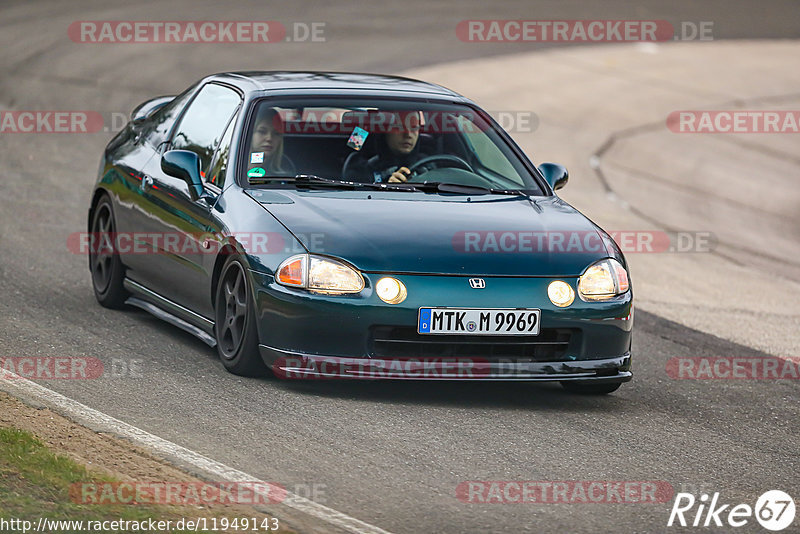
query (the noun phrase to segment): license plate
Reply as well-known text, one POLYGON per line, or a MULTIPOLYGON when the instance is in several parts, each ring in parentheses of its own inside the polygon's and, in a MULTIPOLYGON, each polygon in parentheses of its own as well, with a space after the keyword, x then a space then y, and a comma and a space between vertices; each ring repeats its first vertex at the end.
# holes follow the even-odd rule
POLYGON ((459 308, 420 308, 418 319, 418 334, 455 334, 478 335, 538 335, 540 327, 540 309, 481 309, 459 308))

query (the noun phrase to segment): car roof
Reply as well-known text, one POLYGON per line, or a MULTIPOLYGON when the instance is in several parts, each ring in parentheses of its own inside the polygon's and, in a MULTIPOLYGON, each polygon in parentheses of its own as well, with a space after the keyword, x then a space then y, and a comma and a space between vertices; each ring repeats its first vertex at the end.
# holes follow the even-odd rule
POLYGON ((287 71, 245 71, 221 73, 210 77, 205 81, 220 81, 234 85, 246 92, 281 90, 325 91, 363 93, 375 92, 379 94, 389 91, 397 93, 410 93, 428 97, 435 96, 464 101, 464 97, 453 91, 438 85, 405 77, 387 75, 345 72, 287 71))

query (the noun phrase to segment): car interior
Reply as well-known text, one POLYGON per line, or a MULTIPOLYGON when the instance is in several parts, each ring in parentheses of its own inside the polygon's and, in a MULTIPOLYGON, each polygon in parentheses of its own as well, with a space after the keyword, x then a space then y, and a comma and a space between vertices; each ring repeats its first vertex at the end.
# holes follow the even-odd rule
MULTIPOLYGON (((364 177, 352 172, 354 167, 364 164, 377 154, 379 143, 393 121, 386 117, 397 116, 398 112, 372 108, 367 109, 311 107, 276 107, 281 116, 283 133, 283 155, 297 173, 347 181, 364 181, 364 177), (363 135, 358 148, 352 142, 351 137, 360 130, 363 135)), ((491 139, 485 135, 475 136, 460 130, 460 124, 474 119, 449 111, 434 110, 423 112, 417 144, 419 153, 427 160, 408 181, 429 181, 502 189, 517 189, 524 183, 518 172, 491 139), (484 149, 474 144, 481 140, 484 149), (487 153, 487 145, 491 150, 487 153)), ((477 128, 488 129, 481 120, 476 120, 477 128)))
MULTIPOLYGON (((353 129, 358 124, 369 124, 368 120, 360 121, 356 119, 361 112, 350 111, 345 113, 336 128, 331 128, 330 123, 305 119, 285 121, 284 153, 295 165, 299 172, 332 178, 348 179, 346 163, 351 164, 357 159, 368 160, 377 154, 381 133, 372 133, 367 136, 360 150, 356 150, 347 144, 353 129)), ((429 128, 422 126, 418 141, 419 151, 427 155, 442 154, 453 154, 469 161, 472 156, 458 135, 431 132, 429 128)))

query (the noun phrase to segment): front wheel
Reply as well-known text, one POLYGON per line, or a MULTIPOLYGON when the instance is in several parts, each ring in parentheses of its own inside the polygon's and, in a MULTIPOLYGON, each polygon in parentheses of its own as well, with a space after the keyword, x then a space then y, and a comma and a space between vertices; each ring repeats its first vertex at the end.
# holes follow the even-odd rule
POLYGON ((621 386, 622 382, 593 383, 589 382, 582 382, 562 381, 561 384, 565 390, 575 393, 587 395, 603 395, 611 393, 617 390, 621 386))
POLYGON ((258 338, 254 308, 244 262, 237 256, 231 256, 227 260, 222 270, 217 289, 215 304, 215 334, 218 352, 223 365, 231 373, 243 376, 258 376, 264 374, 266 368, 260 357, 258 349, 258 338))

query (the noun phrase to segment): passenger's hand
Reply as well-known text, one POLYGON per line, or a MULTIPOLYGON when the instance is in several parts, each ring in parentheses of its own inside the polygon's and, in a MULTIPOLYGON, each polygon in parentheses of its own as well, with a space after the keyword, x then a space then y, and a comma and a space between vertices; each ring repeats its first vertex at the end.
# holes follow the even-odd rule
POLYGON ((406 167, 401 167, 393 172, 388 181, 391 183, 406 182, 410 174, 410 170, 406 167))

